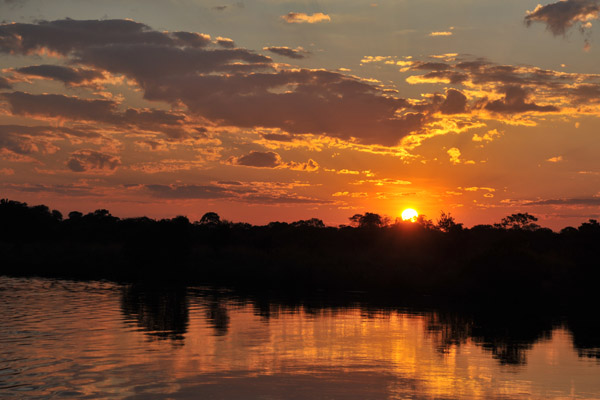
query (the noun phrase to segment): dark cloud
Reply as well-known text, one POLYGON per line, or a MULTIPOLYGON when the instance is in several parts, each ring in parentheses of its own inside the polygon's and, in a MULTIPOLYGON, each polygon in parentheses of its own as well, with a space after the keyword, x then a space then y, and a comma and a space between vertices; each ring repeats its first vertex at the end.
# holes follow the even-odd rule
MULTIPOLYGON (((43 48, 65 55, 71 63, 78 63, 95 70, 104 70, 113 74, 123 74, 139 84, 147 100, 164 101, 177 106, 185 105, 191 112, 216 124, 229 126, 276 128, 291 134, 316 134, 368 144, 395 145, 406 135, 418 132, 435 117, 425 108, 418 110, 408 100, 392 97, 377 85, 341 73, 323 70, 276 70, 270 58, 241 48, 229 49, 214 48, 203 40, 200 34, 157 32, 142 24, 126 20, 88 21, 61 20, 41 22, 36 24, 8 24, 0 26, 0 51, 24 55, 43 48), (199 39, 193 41, 191 35, 199 39)), ((55 104, 40 105, 26 104, 35 99, 21 94, 12 94, 9 98, 14 112, 24 114, 33 113, 35 108, 44 115, 70 115, 77 118, 119 121, 123 124, 127 119, 114 110, 115 104, 107 100, 90 100, 79 102, 67 97, 45 97, 46 102, 56 100, 55 104)), ((164 132, 174 138, 185 133, 174 125, 175 132, 164 132)), ((449 68, 443 63, 430 63, 428 67, 449 68)))
POLYGON ((69 196, 85 196, 92 195, 95 197, 100 196, 104 196, 102 193, 94 191, 93 187, 85 185, 69 184, 57 184, 53 185, 41 184, 6 184, 2 186, 5 189, 23 192, 34 193, 52 193, 69 196))
POLYGON ((217 44, 225 48, 234 48, 235 46, 235 44, 233 40, 229 38, 217 37, 216 40, 217 44))
POLYGON ((79 68, 75 68, 56 65, 38 65, 36 66, 29 66, 16 69, 17 72, 26 75, 42 77, 61 81, 66 84, 79 84, 83 82, 89 81, 103 77, 102 73, 94 70, 79 68))
POLYGON ((52 140, 59 138, 77 137, 78 138, 101 138, 100 134, 90 131, 85 131, 64 127, 34 126, 8 125, 0 125, 0 149, 5 149, 13 153, 24 155, 40 152, 46 152, 53 147, 50 144, 52 140))
POLYGON ((18 115, 37 115, 51 117, 64 117, 77 120, 100 121, 112 120, 118 104, 109 100, 90 100, 62 95, 51 94, 35 95, 22 92, 14 92, 12 93, 3 93, 0 96, 7 100, 10 106, 12 113, 18 115))
POLYGON ((238 186, 242 186, 242 183, 238 181, 218 181, 217 183, 220 185, 229 185, 238 186))
POLYGON ((126 44, 203 47, 210 42, 205 40, 198 40, 201 36, 193 36, 186 32, 167 33, 155 31, 144 24, 129 20, 80 20, 65 19, 53 21, 41 21, 36 24, 20 23, 0 25, 0 51, 9 53, 28 54, 46 48, 64 55, 86 47, 99 47, 126 44))
POLYGON ((291 195, 265 195, 258 194, 254 195, 245 196, 239 200, 247 203, 266 204, 327 204, 331 203, 331 201, 314 198, 307 197, 303 196, 291 195))
POLYGON ((221 5, 219 6, 215 6, 211 8, 218 11, 223 11, 229 7, 226 5, 221 5))
POLYGON ((453 89, 448 89, 446 93, 446 97, 443 102, 440 106, 440 111, 444 114, 452 114, 465 113, 467 110, 467 98, 464 94, 457 90, 453 89))
POLYGON ((301 59, 305 58, 308 53, 302 49, 293 49, 288 47, 282 46, 272 46, 268 47, 265 47, 262 49, 276 54, 294 59, 301 59))
POLYGON ((157 130, 171 137, 180 138, 189 134, 183 129, 186 121, 183 114, 176 113, 160 110, 149 110, 127 109, 123 112, 119 112, 118 105, 115 101, 103 99, 83 99, 64 95, 52 94, 41 94, 37 95, 21 92, 14 92, 10 93, 1 93, 0 97, 6 99, 13 115, 27 115, 69 119, 75 121, 87 121, 98 122, 127 127, 133 127, 153 131, 157 130))
POLYGON ((556 35, 563 35, 575 24, 580 23, 582 30, 586 28, 586 23, 591 20, 598 19, 600 11, 600 0, 562 0, 557 2, 548 4, 543 6, 539 5, 532 11, 528 11, 525 17, 525 21, 528 26, 535 22, 539 22, 544 23, 549 31, 556 35))
POLYGON ((252 151, 248 154, 235 158, 230 158, 230 163, 237 165, 247 166, 261 168, 276 168, 282 164, 281 157, 277 153, 273 152, 264 152, 252 151))
POLYGON ((152 196, 160 198, 179 199, 217 199, 230 197, 234 194, 227 189, 219 186, 211 185, 185 185, 181 186, 169 185, 144 185, 145 189, 149 191, 152 196))
POLYGON ((485 109, 497 113, 513 114, 517 113, 534 112, 556 112, 560 110, 557 107, 548 105, 549 106, 540 106, 532 102, 526 102, 530 94, 524 89, 517 86, 510 86, 504 89, 505 95, 504 99, 489 102, 485 105, 485 109))
MULTIPOLYGON (((246 203, 257 204, 325 204, 331 202, 308 197, 291 194, 256 193, 256 190, 251 188, 239 188, 225 187, 213 185, 165 185, 151 184, 142 186, 151 196, 159 198, 172 199, 224 199, 246 203)), ((239 186, 239 185, 231 183, 227 186, 239 186)))
POLYGON ((12 87, 12 86, 9 81, 5 78, 4 77, 0 77, 0 89, 11 89, 12 87))
POLYGON ((82 149, 72 153, 71 154, 66 164, 69 169, 75 172, 98 171, 114 171, 121 163, 120 158, 117 156, 88 149, 82 149))
POLYGON ((588 197, 586 198, 577 198, 555 199, 551 199, 535 201, 527 202, 524 204, 531 205, 573 205, 592 206, 596 206, 600 205, 600 197, 588 197))
POLYGON ((280 134, 266 133, 261 136, 267 140, 273 141, 290 142, 293 140, 293 136, 286 134, 280 134))
POLYGON ((272 152, 267 152, 251 151, 250 153, 239 157, 230 157, 226 162, 232 165, 238 165, 259 168, 286 168, 294 170, 307 172, 316 171, 319 167, 318 163, 311 159, 304 163, 294 162, 283 162, 279 154, 272 152))
MULTIPOLYGON (((423 75, 415 75, 406 79, 411 83, 421 83, 435 81, 464 85, 472 89, 491 91, 504 95, 504 99, 471 106, 473 110, 483 107, 498 113, 549 112, 559 111, 562 106, 578 106, 582 104, 600 103, 600 78, 596 75, 567 73, 526 66, 498 65, 482 59, 447 63, 433 63, 416 61, 408 68, 413 71, 431 70, 423 75), (538 106, 536 102, 547 97, 558 103, 551 106, 538 106)), ((453 100, 459 100, 457 95, 453 100)))

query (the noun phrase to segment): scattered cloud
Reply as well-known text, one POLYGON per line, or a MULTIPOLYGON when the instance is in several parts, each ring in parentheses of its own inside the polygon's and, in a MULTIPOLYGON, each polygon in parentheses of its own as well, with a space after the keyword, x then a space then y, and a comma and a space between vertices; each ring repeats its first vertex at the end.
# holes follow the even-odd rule
POLYGON ((12 87, 11 83, 5 78, 4 77, 0 77, 0 89, 11 89, 12 87))
POLYGON ((502 132, 500 132, 496 129, 492 129, 482 135, 474 134, 472 138, 472 141, 477 142, 490 142, 498 138, 502 135, 502 132))
POLYGON ((67 85, 75 85, 90 82, 97 79, 101 79, 104 77, 102 73, 98 71, 90 69, 69 67, 58 65, 37 65, 33 66, 30 66, 18 68, 13 70, 23 75, 31 76, 61 81, 67 85))
POLYGON ((169 185, 150 184, 142 186, 146 190, 154 197, 170 199, 217 199, 231 197, 233 194, 229 189, 213 185, 169 185))
POLYGON ((237 157, 233 157, 228 160, 229 164, 261 168, 276 168, 282 165, 283 163, 278 153, 272 152, 266 152, 252 151, 248 154, 237 157))
POLYGON ((311 171, 316 171, 319 167, 318 163, 310 158, 306 163, 290 162, 283 162, 279 154, 271 151, 267 152, 251 151, 250 153, 237 157, 232 157, 227 160, 227 164, 259 168, 287 168, 293 170, 310 172, 311 171))
POLYGON ((457 147, 453 147, 447 150, 447 152, 450 158, 450 162, 455 165, 460 164, 474 164, 475 162, 471 160, 464 160, 460 157, 462 156, 460 149, 456 148, 457 147))
POLYGON ((527 100, 530 96, 530 93, 524 88, 517 86, 509 86, 503 89, 505 95, 503 99, 491 101, 485 105, 485 109, 497 113, 502 113, 509 114, 529 112, 556 112, 560 110, 556 107, 551 105, 543 106, 538 105, 533 102, 527 102, 527 100))
POLYGON ((535 22, 540 22, 546 24, 547 29, 551 31, 554 35, 564 35, 574 24, 580 23, 580 29, 585 29, 589 27, 588 23, 592 20, 598 19, 600 11, 600 0, 562 0, 557 2, 544 5, 538 4, 536 8, 532 11, 528 11, 525 17, 525 21, 528 26, 535 22))
POLYGON ((122 163, 119 157, 114 155, 108 154, 93 150, 87 149, 82 149, 72 153, 69 158, 66 165, 71 170, 75 172, 99 172, 97 171, 112 172, 122 163))
POLYGON ((235 47, 235 44, 233 40, 229 38, 222 37, 218 37, 214 40, 216 40, 216 43, 222 47, 230 49, 235 47))
POLYGON ((546 160, 547 162, 556 163, 563 161, 563 157, 561 156, 554 156, 556 157, 552 157, 546 160))
POLYGON ((332 18, 328 15, 323 13, 318 13, 310 14, 294 12, 290 12, 287 14, 280 17, 287 23, 307 23, 311 24, 325 22, 330 22, 332 18))
POLYGON ((294 49, 284 46, 269 46, 262 49, 281 56, 288 57, 294 59, 302 59, 306 57, 309 53, 301 47, 294 49))
POLYGON ((527 11, 525 18, 525 23, 529 26, 534 22, 544 23, 546 27, 554 36, 563 35, 575 25, 578 25, 579 30, 584 36, 584 50, 588 51, 591 46, 590 41, 592 22, 600 17, 600 0, 560 0, 560 1, 542 6, 540 3, 533 11, 527 11))
POLYGON ((583 197, 581 198, 574 198, 554 199, 550 199, 533 201, 529 201, 524 203, 526 205, 563 205, 570 206, 568 205, 579 206, 596 206, 600 205, 600 197, 583 197))
POLYGON ((444 36, 449 36, 453 35, 453 32, 447 31, 436 31, 429 33, 428 37, 429 36, 433 37, 444 36))
POLYGON ((166 199, 220 199, 255 204, 326 204, 331 202, 325 200, 304 196, 293 193, 279 193, 264 191, 259 192, 256 188, 252 188, 229 184, 224 186, 212 185, 171 185, 150 184, 139 186, 142 190, 154 197, 166 199))
POLYGON ((131 126, 154 131, 158 130, 168 136, 181 138, 189 136, 190 130, 185 127, 186 118, 184 114, 160 110, 149 110, 128 108, 122 113, 119 109, 119 105, 116 101, 104 99, 86 99, 58 94, 33 94, 22 92, 14 92, 10 93, 0 93, 0 98, 4 98, 8 102, 11 112, 15 115, 20 115, 58 119, 66 119, 80 122, 84 121, 97 122, 126 127, 131 126))

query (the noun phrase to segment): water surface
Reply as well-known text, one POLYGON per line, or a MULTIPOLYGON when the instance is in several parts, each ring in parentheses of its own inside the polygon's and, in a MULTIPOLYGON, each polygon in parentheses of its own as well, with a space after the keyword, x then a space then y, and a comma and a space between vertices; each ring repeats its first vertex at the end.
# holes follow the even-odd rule
POLYGON ((103 283, 0 277, 0 398, 70 398, 151 399, 425 399, 600 398, 600 342, 595 315, 586 313, 564 315, 524 310, 501 313, 384 306, 358 301, 346 301, 334 305, 322 300, 288 301, 284 302, 244 297, 231 293, 195 288, 160 289, 103 283))

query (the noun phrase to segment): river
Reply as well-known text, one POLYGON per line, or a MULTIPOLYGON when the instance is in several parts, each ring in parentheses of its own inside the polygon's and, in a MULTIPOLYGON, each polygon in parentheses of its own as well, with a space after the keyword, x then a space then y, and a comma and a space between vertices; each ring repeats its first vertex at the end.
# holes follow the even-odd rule
POLYGON ((600 339, 597 313, 543 312, 525 307, 517 312, 498 307, 493 310, 397 306, 389 302, 365 302, 358 293, 346 300, 334 302, 323 298, 276 300, 201 288, 164 288, 121 285, 107 282, 80 282, 48 279, 0 277, 0 399, 68 398, 89 399, 509 399, 600 399, 600 339))

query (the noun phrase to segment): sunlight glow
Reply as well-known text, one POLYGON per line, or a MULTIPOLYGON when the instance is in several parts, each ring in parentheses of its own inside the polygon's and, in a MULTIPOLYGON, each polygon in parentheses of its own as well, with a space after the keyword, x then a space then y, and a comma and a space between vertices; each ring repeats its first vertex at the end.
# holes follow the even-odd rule
POLYGON ((418 216, 418 212, 415 210, 411 208, 408 208, 403 211, 401 215, 403 221, 409 221, 414 222, 416 221, 418 216))

